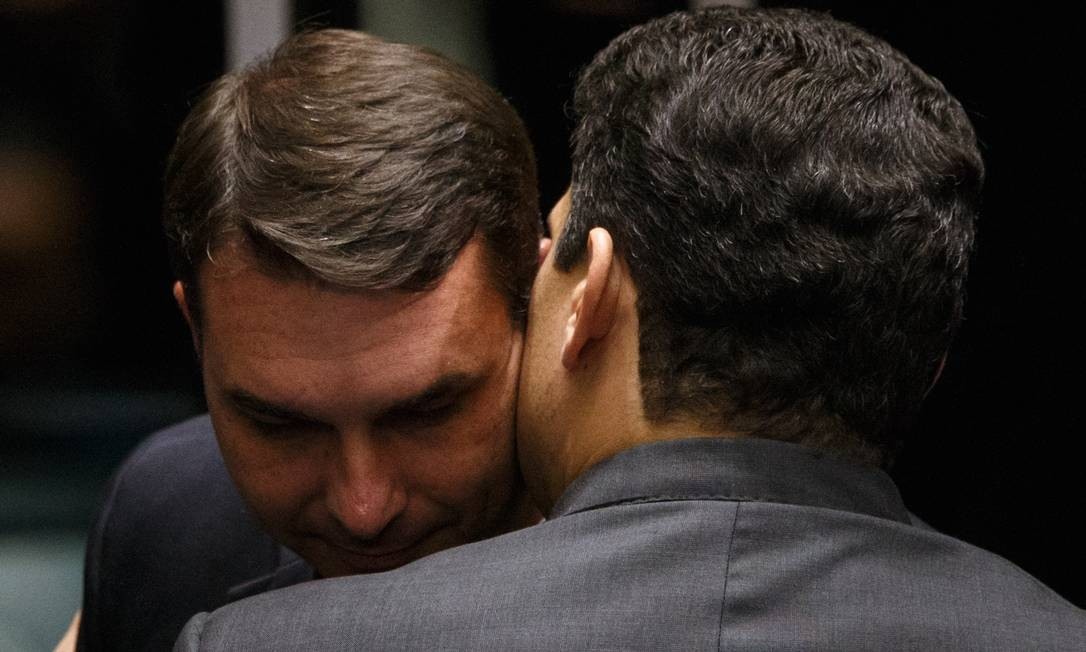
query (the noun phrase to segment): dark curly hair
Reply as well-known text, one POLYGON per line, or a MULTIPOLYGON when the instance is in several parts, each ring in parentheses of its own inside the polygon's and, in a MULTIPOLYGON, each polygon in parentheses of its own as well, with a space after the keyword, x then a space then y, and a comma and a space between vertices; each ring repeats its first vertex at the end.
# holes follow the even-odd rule
POLYGON ((681 417, 756 436, 806 443, 871 463, 887 463, 935 377, 963 311, 963 290, 984 172, 973 129, 962 107, 943 87, 883 41, 822 14, 796 10, 720 10, 674 14, 628 31, 616 39, 584 70, 577 85, 571 213, 557 246, 557 265, 566 270, 582 257, 588 230, 596 225, 609 229, 639 291, 640 379, 647 417, 656 422, 681 417))

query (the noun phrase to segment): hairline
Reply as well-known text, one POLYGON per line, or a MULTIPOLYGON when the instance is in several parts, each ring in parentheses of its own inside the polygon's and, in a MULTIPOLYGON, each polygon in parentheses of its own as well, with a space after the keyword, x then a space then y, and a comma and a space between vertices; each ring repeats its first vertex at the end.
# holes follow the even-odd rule
POLYGON ((297 282, 304 283, 312 287, 339 293, 398 293, 406 295, 431 293, 440 285, 464 254, 471 242, 478 241, 480 245, 483 282, 502 299, 510 324, 522 333, 526 327, 526 305, 519 311, 515 310, 509 293, 500 284, 493 249, 480 229, 476 228, 475 232, 458 251, 451 265, 432 281, 419 288, 399 286, 385 287, 350 286, 327 281, 301 263, 285 257, 286 264, 274 262, 254 244, 245 242, 245 236, 224 236, 208 249, 207 255, 191 268, 193 273, 190 279, 176 279, 184 288, 192 328, 198 332, 202 332, 203 300, 201 281, 209 266, 218 265, 214 252, 235 247, 241 247, 258 273, 281 283, 297 282))

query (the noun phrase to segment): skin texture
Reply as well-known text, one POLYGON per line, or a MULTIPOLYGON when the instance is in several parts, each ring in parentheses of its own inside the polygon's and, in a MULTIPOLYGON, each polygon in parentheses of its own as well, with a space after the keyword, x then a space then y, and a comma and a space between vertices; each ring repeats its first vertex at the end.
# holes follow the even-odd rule
MULTIPOLYGON (((554 266, 554 247, 549 248, 534 282, 523 355, 517 413, 517 453, 528 490, 541 510, 547 512, 572 481, 596 464, 624 450, 653 441, 698 437, 735 436, 719 429, 706 430, 694 420, 678 418, 664 422, 650 422, 644 417, 638 365, 637 293, 626 266, 616 252, 609 232, 595 227, 588 233, 585 257, 567 272, 554 266)), ((571 206, 569 192, 554 207, 548 217, 550 232, 557 237, 562 231, 571 206)))
MULTIPOLYGON (((225 245, 222 252, 201 270, 202 323, 193 331, 201 359, 209 410, 229 472, 247 503, 273 536, 303 557, 324 577, 389 570, 436 551, 520 527, 533 520, 516 466, 512 428, 522 334, 510 321, 504 298, 487 283, 480 243, 471 241, 437 287, 422 293, 341 290, 309 280, 268 276, 254 263, 243 245, 225 245)), ((187 316, 183 289, 174 289, 187 316)))
MULTIPOLYGON (((554 247, 550 248, 533 285, 522 367, 517 419, 518 454, 525 479, 536 504, 547 511, 570 482, 591 466, 640 440, 643 433, 637 364, 636 296, 612 250, 611 238, 604 229, 591 230, 586 258, 567 273, 554 266, 554 247)), ((548 216, 550 234, 560 235, 569 211, 569 192, 559 200, 548 216)))

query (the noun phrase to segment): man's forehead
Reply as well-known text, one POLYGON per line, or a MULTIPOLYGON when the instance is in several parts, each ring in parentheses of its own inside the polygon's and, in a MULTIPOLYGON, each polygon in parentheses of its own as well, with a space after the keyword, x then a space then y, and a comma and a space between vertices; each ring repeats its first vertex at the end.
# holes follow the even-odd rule
POLYGON ((296 328, 288 323, 282 330, 224 333, 213 326, 208 343, 205 370, 217 374, 221 388, 304 413, 323 414, 339 412, 341 408, 373 414, 405 403, 422 402, 434 394, 463 388, 486 376, 505 358, 499 332, 477 332, 454 323, 418 323, 417 319, 393 313, 384 320, 362 328, 296 328))
POLYGON ((222 277, 209 276, 205 285, 205 338, 224 340, 245 351, 271 347, 280 354, 318 360, 366 355, 392 361, 401 356, 408 360, 419 355, 433 356, 439 348, 458 344, 468 346, 477 334, 480 311, 487 309, 486 302, 475 301, 472 295, 437 288, 418 292, 391 290, 349 290, 301 280, 289 281, 268 277, 253 268, 222 277))
POLYGON ((246 236, 239 234, 228 234, 220 239, 213 247, 208 250, 206 260, 197 268, 197 279, 202 283, 208 280, 219 279, 246 272, 257 272, 269 278, 283 282, 293 281, 318 286, 324 285, 330 288, 335 287, 323 282, 299 263, 291 258, 287 254, 270 249, 260 249, 246 236))
POLYGON ((222 383, 268 401, 282 402, 299 392, 339 392, 344 386, 391 401, 418 393, 449 374, 476 375, 499 356, 512 328, 503 297, 494 290, 482 271, 479 249, 467 252, 434 289, 417 292, 394 290, 350 290, 310 281, 269 276, 253 265, 220 263, 204 275, 204 362, 214 365, 222 383))

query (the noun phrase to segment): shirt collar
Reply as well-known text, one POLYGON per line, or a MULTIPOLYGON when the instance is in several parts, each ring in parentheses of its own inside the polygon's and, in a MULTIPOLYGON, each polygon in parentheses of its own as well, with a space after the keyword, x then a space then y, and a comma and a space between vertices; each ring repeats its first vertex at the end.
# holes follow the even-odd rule
POLYGON ((573 482, 554 505, 550 518, 620 503, 700 499, 769 502, 827 508, 859 513, 909 523, 910 518, 896 487, 888 475, 878 468, 839 460, 820 450, 795 444, 759 438, 699 438, 656 442, 626 450, 592 467, 573 482))

